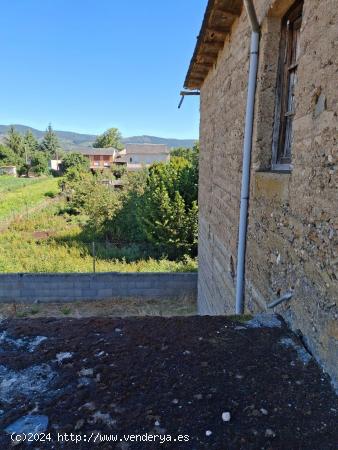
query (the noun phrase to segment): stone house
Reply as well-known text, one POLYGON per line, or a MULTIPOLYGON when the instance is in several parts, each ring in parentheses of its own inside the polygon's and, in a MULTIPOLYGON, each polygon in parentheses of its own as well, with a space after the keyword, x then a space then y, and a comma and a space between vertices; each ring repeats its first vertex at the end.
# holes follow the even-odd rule
POLYGON ((184 88, 200 92, 200 114, 199 257, 198 307, 201 314, 231 314, 235 311, 238 253, 242 168, 242 153, 247 105, 251 31, 248 3, 254 6, 259 27, 258 69, 254 97, 253 134, 250 142, 251 162, 247 170, 250 176, 244 286, 245 311, 262 312, 272 300, 286 298, 274 310, 282 315, 294 330, 300 330, 305 344, 333 377, 338 376, 337 243, 338 219, 337 170, 338 78, 337 73, 338 43, 338 0, 256 0, 249 2, 238 0, 209 0, 201 29, 185 82, 184 88))

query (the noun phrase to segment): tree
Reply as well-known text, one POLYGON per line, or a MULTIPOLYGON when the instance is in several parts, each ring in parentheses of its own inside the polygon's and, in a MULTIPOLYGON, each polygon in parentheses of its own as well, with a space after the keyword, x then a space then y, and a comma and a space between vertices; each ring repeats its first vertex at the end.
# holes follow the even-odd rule
POLYGON ((139 213, 141 210, 140 202, 146 186, 148 173, 147 169, 143 169, 135 172, 128 172, 122 176, 123 184, 123 190, 116 192, 121 201, 121 207, 116 215, 110 221, 105 224, 105 235, 112 240, 133 243, 143 243, 147 240, 140 221, 139 213))
POLYGON ((25 156, 26 162, 30 157, 31 155, 37 151, 38 151, 39 147, 38 141, 30 130, 28 130, 23 139, 23 143, 25 152, 25 156))
POLYGON ((147 249, 148 256, 161 256, 165 254, 172 259, 184 258, 185 255, 196 256, 197 252, 198 212, 197 200, 198 190, 198 146, 189 153, 189 159, 176 156, 172 157, 169 163, 155 163, 148 169, 122 175, 123 190, 116 190, 102 182, 100 175, 94 175, 89 172, 79 172, 73 167, 69 168, 62 180, 62 185, 72 208, 78 212, 82 212, 89 218, 83 229, 85 234, 112 241, 152 244, 147 249))
POLYGON ((23 160, 10 148, 0 144, 0 165, 15 165, 22 164, 23 160))
POLYGON ((72 153, 67 153, 63 158, 61 166, 61 171, 65 173, 66 172, 71 168, 72 168, 79 171, 80 172, 84 171, 88 171, 89 167, 89 160, 83 155, 79 153, 71 152, 72 153))
POLYGON ((197 230, 198 218, 197 195, 197 171, 192 162, 182 157, 173 157, 169 164, 157 163, 150 167, 146 187, 139 208, 139 218, 148 241, 152 242, 160 251, 167 253, 168 257, 174 259, 182 257, 187 254, 195 257, 197 250, 197 230))
POLYGON ((113 164, 111 167, 111 171, 113 175, 116 179, 119 179, 127 173, 127 170, 126 165, 113 164))
POLYGON ((40 145, 40 150, 44 152, 45 152, 45 156, 49 159, 59 159, 59 156, 61 149, 58 138, 52 128, 51 124, 49 124, 49 125, 44 136, 43 140, 40 145))
POLYGON ((35 152, 31 159, 31 170, 37 175, 41 175, 47 173, 48 169, 48 161, 46 155, 39 151, 35 152))
POLYGON ((170 155, 172 157, 181 157, 186 159, 192 162, 194 162, 194 160, 199 153, 199 143, 200 142, 196 141, 192 148, 186 147, 178 147, 171 150, 170 155))
POLYGON ((122 136, 120 132, 117 128, 110 128, 101 135, 97 137, 96 141, 94 142, 93 147, 98 148, 104 148, 113 147, 119 150, 121 150, 125 147, 122 143, 122 136))
POLYGON ((23 139, 19 132, 16 131, 14 126, 12 125, 11 125, 6 138, 6 145, 19 157, 23 157, 25 152, 23 139))

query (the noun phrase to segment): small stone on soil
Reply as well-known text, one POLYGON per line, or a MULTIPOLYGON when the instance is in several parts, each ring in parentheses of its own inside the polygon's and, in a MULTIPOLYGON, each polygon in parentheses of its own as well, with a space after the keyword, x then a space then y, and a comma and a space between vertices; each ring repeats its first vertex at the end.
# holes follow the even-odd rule
POLYGON ((88 402, 86 403, 81 407, 92 411, 95 409, 95 404, 92 402, 88 402))
POLYGON ((92 424, 95 423, 102 423, 110 427, 116 425, 116 420, 113 420, 110 415, 109 413, 102 413, 101 411, 97 411, 92 415, 92 419, 87 422, 92 424))
POLYGON ((68 352, 62 352, 57 354, 56 355, 57 362, 60 363, 58 364, 62 363, 63 360, 72 358, 73 354, 74 353, 68 352))
POLYGON ((274 431, 270 429, 266 429, 265 433, 265 437, 275 437, 276 435, 274 431))
POLYGON ((79 375, 84 376, 92 376, 94 371, 93 370, 92 368, 84 368, 80 370, 79 375))
POLYGON ((212 435, 212 431, 208 430, 205 432, 206 436, 211 436, 212 435))
POLYGON ((231 416, 230 412, 223 412, 222 415, 222 420, 225 422, 229 422, 231 418, 231 416))

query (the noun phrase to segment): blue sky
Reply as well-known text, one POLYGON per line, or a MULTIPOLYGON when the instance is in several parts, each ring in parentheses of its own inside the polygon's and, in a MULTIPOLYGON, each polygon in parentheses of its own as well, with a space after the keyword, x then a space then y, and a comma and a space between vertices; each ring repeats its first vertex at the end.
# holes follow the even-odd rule
POLYGON ((181 109, 177 109, 179 95, 196 41, 207 0, 171 0, 166 2, 155 0, 1 0, 0 31, 1 68, 0 75, 0 124, 20 123, 44 130, 50 121, 55 129, 69 130, 87 133, 100 133, 112 126, 118 127, 124 136, 145 134, 176 138, 198 138, 199 100, 196 96, 186 98, 181 109))

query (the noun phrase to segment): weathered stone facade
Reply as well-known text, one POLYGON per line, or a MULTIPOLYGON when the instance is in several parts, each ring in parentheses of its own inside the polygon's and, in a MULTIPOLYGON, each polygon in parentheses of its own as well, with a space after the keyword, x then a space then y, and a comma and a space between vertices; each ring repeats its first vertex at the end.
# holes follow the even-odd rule
MULTIPOLYGON (((274 173, 270 170, 281 22, 282 17, 292 4, 291 0, 254 0, 261 28, 261 38, 255 110, 254 140, 252 155, 251 187, 246 268, 246 309, 254 312, 264 310, 271 300, 291 289, 295 292, 291 300, 276 308, 294 328, 301 331, 308 346, 331 375, 338 376, 337 362, 338 356, 337 264, 338 204, 337 177, 338 71, 338 0, 305 0, 300 38, 301 53, 299 62, 292 153, 293 170, 289 173, 274 173)), ((200 181, 199 196, 200 218, 199 241, 199 311, 203 314, 230 314, 234 312, 235 279, 241 177, 242 151, 249 62, 250 27, 244 8, 233 24, 215 64, 209 71, 201 87, 200 160, 200 181)))

